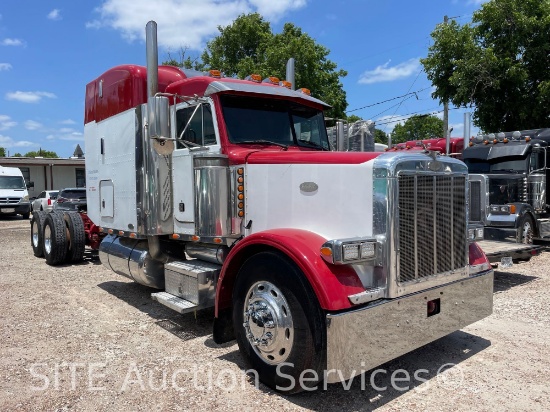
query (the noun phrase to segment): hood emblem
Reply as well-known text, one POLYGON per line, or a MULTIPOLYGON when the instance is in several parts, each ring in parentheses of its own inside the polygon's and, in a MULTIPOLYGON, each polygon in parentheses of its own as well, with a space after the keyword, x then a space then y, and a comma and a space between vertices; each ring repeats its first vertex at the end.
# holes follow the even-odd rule
POLYGON ((304 182, 300 184, 300 191, 308 193, 316 192, 318 189, 318 185, 314 182, 304 182))

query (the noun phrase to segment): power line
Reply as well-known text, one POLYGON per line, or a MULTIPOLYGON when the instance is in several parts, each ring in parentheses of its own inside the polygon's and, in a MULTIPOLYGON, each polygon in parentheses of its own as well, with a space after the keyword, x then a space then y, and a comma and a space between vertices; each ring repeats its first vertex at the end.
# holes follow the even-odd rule
MULTIPOLYGON (((423 110, 402 115, 399 115, 398 117, 387 119, 388 120, 380 123, 378 123, 375 119, 374 121, 376 126, 387 125, 387 124, 396 123, 406 120, 411 116, 419 113, 423 113, 425 114, 422 114, 416 117, 426 117, 434 115, 443 112, 442 108, 441 110, 429 112, 429 113, 424 113, 425 112, 423 110)), ((453 108, 448 109, 450 110, 456 110, 461 109, 460 107, 457 107, 453 108)))
POLYGON ((363 106, 362 107, 346 111, 346 113, 349 113, 354 112, 360 110, 378 105, 391 101, 399 99, 408 96, 412 95, 416 95, 416 94, 431 88, 431 86, 415 91, 406 93, 406 94, 388 99, 378 102, 363 106))
MULTIPOLYGON (((410 90, 413 86, 419 77, 420 75, 423 71, 423 70, 424 69, 420 70, 409 88, 410 89, 406 92, 409 93, 410 91, 410 90)), ((393 116, 395 116, 395 114, 401 105, 405 100, 406 99, 403 99, 398 106, 395 111, 393 116)), ((384 133, 386 128, 386 126, 384 129, 384 133)))

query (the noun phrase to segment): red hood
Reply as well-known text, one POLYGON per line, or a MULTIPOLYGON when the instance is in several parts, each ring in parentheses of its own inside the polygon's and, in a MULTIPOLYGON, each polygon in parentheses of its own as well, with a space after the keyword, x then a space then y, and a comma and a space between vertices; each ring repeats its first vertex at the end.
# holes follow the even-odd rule
POLYGON ((277 148, 273 149, 260 148, 256 149, 237 147, 233 147, 227 153, 230 164, 287 164, 360 164, 371 160, 382 154, 381 152, 336 152, 322 151, 296 150, 291 147, 287 150, 277 148))

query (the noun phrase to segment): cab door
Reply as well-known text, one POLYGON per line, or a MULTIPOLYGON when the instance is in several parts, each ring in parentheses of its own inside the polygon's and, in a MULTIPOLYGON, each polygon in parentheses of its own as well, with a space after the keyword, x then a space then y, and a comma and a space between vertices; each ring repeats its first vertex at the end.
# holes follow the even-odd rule
POLYGON ((173 113, 174 136, 176 140, 175 149, 172 155, 172 164, 173 170, 172 179, 174 206, 174 233, 189 234, 194 234, 196 217, 195 208, 195 184, 193 158, 207 153, 212 154, 220 153, 219 137, 214 107, 210 99, 197 102, 190 102, 177 105, 173 113))

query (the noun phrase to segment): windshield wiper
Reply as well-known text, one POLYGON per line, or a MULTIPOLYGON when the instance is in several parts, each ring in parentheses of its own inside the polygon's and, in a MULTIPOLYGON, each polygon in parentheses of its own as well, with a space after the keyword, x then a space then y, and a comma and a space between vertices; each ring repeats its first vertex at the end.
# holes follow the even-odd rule
POLYGON ((315 142, 307 140, 303 140, 299 139, 298 142, 301 143, 309 145, 320 149, 325 151, 329 151, 329 149, 315 142))
POLYGON ((262 139, 258 139, 260 140, 253 140, 239 141, 236 143, 243 144, 251 144, 270 145, 275 145, 284 148, 284 150, 288 150, 288 145, 287 145, 280 143, 262 139))

